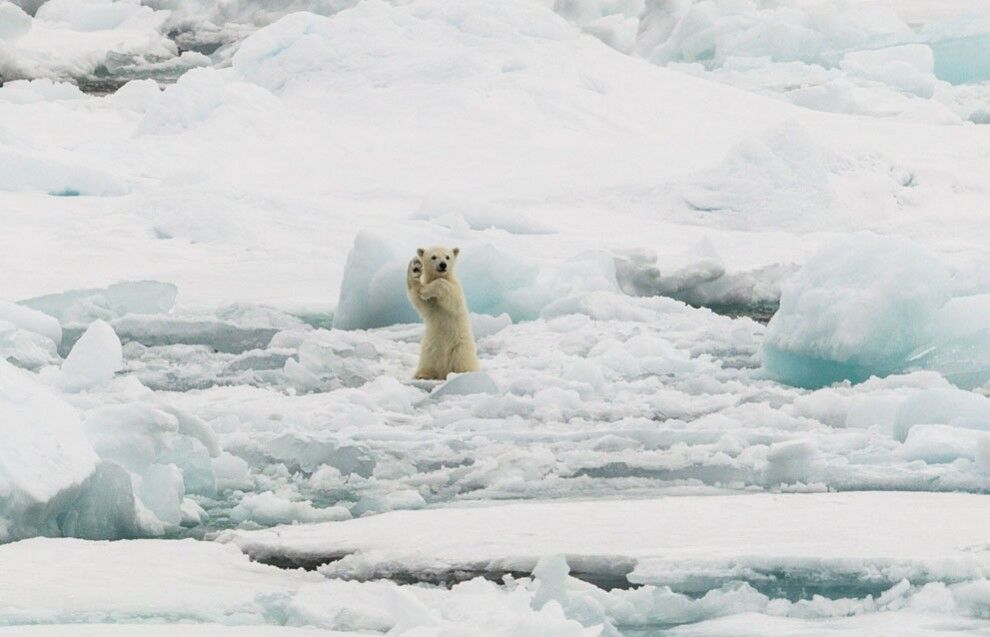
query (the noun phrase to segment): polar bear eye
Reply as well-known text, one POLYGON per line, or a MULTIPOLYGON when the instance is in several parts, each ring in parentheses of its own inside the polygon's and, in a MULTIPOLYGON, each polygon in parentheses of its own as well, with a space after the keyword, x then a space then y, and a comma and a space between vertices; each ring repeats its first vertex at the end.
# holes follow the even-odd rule
POLYGON ((448 261, 450 260, 450 256, 448 254, 445 258, 445 260, 449 260, 448 261))
POLYGON ((436 260, 438 258, 435 255, 431 257, 432 260, 436 260))

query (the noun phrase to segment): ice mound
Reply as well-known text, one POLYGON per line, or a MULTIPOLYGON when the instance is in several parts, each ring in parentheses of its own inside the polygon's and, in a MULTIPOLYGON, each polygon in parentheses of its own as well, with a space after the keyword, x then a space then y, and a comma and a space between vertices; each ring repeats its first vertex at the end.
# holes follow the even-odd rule
POLYGON ((31 17, 19 7, 5 0, 0 3, 0 41, 12 41, 22 36, 30 30, 31 26, 31 17))
POLYGON ((232 59, 233 67, 240 77, 276 92, 281 92, 293 84, 320 76, 336 83, 381 86, 414 84, 441 79, 460 80, 491 70, 490 60, 477 54, 457 36, 503 38, 509 41, 574 37, 564 21, 549 19, 541 7, 514 1, 508 9, 492 11, 489 5, 468 0, 454 4, 421 3, 408 6, 394 6, 376 0, 359 4, 330 18, 306 13, 292 14, 253 34, 242 43, 232 59), (484 21, 470 19, 479 13, 485 15, 484 21), (438 42, 444 42, 454 49, 438 48, 438 42))
POLYGON ((845 237, 816 254, 783 287, 779 311, 769 322, 763 347, 764 366, 770 374, 787 383, 805 387, 818 387, 842 380, 860 382, 874 375, 885 375, 904 368, 916 351, 934 338, 934 320, 950 295, 950 277, 945 267, 922 247, 906 239, 861 233, 845 237))
POLYGON ((34 192, 38 191, 57 196, 118 196, 131 192, 132 184, 130 179, 92 165, 88 162, 67 157, 63 159, 51 155, 0 147, 0 191, 34 192))
POLYGON ((60 82, 45 78, 32 80, 17 80, 4 83, 0 89, 0 101, 18 104, 25 104, 59 100, 72 100, 85 98, 85 94, 76 86, 68 82, 60 82))
POLYGON ((835 193, 830 183, 830 177, 839 164, 839 159, 815 142, 800 124, 790 122, 767 131, 760 137, 745 141, 734 148, 718 166, 700 174, 682 188, 681 195, 691 209, 707 212, 730 212, 745 215, 750 223, 756 218, 765 221, 812 217, 831 207, 835 200, 835 193))
POLYGON ((502 230, 512 234, 551 234, 555 232, 532 215, 528 218, 518 212, 488 204, 466 201, 434 198, 423 202, 420 207, 410 218, 416 220, 425 220, 456 230, 471 230, 482 231, 492 229, 502 230))
POLYGON ((3 442, 0 446, 0 542, 38 534, 59 535, 59 515, 71 507, 83 484, 95 471, 98 458, 86 437, 76 410, 26 372, 17 369, 5 361, 0 361, 0 419, 3 429, 3 442))
POLYGON ((137 128, 140 135, 162 135, 179 134, 189 129, 207 124, 220 113, 227 113, 232 117, 247 120, 254 114, 269 115, 278 104, 270 93, 253 84, 236 80, 228 70, 217 70, 210 68, 197 68, 184 73, 173 86, 169 86, 157 99, 149 100, 145 108, 146 114, 137 128))
POLYGON ((131 314, 164 314, 170 312, 174 306, 178 291, 174 284, 155 281, 131 281, 113 284, 103 290, 99 288, 75 290, 42 296, 20 301, 19 305, 41 312, 55 318, 59 322, 66 325, 85 325, 97 320, 108 321, 131 314))
POLYGON ((111 382, 116 372, 123 368, 123 358, 121 342, 111 326, 100 319, 92 323, 83 335, 75 344, 62 365, 60 383, 66 391, 81 391, 111 382))
MULTIPOLYGON (((507 253, 491 244, 455 239, 462 249, 457 266, 457 274, 463 286, 469 309, 475 313, 496 316, 505 313, 514 321, 534 319, 553 299, 594 291, 617 291, 614 264, 608 255, 596 253, 581 254, 557 267, 543 270, 525 256, 507 253)), ((428 234, 411 232, 406 236, 387 237, 370 231, 361 231, 357 236, 346 262, 338 305, 334 317, 334 327, 340 329, 367 329, 396 324, 418 322, 419 318, 407 298, 405 281, 407 265, 418 246, 436 243, 428 234)))

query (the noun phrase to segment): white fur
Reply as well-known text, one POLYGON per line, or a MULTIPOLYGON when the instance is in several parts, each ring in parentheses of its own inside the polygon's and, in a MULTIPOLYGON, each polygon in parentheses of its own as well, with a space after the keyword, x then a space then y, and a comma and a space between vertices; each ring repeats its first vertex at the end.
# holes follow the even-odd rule
POLYGON ((462 287, 453 272, 460 249, 436 246, 417 250, 418 256, 410 262, 407 277, 407 291, 411 302, 424 321, 426 327, 421 346, 419 365, 414 377, 418 379, 444 379, 451 373, 477 371, 479 367, 474 339, 462 287), (439 263, 446 263, 446 272, 439 269, 439 263))

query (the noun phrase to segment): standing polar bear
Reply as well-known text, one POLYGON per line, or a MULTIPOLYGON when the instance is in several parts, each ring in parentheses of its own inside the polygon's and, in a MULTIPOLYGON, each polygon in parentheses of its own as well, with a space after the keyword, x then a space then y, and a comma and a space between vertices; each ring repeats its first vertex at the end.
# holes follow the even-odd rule
POLYGON ((459 252, 459 248, 450 249, 442 246, 417 249, 417 255, 409 264, 407 274, 407 290, 410 301, 425 322, 425 333, 421 344, 420 361, 414 379, 444 379, 451 373, 477 371, 479 367, 474 340, 463 290, 453 271, 459 252))

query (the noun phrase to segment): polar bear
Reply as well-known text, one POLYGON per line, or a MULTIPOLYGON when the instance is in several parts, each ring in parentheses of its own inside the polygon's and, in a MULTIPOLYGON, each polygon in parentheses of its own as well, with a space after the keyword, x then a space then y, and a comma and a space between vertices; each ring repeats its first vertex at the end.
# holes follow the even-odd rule
POLYGON ((462 287, 454 274, 454 268, 460 249, 440 246, 417 249, 417 255, 409 264, 407 272, 407 290, 410 301, 425 322, 425 333, 422 340, 419 364, 414 376, 417 379, 444 379, 451 373, 477 371, 479 367, 474 339, 469 319, 469 314, 462 287))

